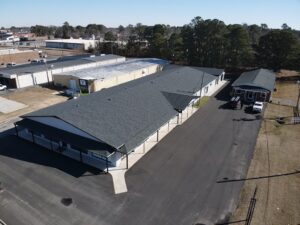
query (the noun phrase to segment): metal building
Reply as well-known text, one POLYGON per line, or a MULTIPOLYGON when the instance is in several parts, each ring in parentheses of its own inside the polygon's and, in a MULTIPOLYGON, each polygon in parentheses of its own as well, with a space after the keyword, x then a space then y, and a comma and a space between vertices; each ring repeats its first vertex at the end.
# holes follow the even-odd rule
POLYGON ((57 73, 61 73, 71 71, 87 68, 106 65, 123 62, 125 61, 125 57, 114 55, 105 55, 103 56, 95 56, 89 57, 85 56, 73 57, 64 57, 64 58, 44 63, 34 64, 28 64, 16 66, 10 68, 6 68, 0 69, 0 82, 7 85, 10 88, 21 88, 36 85, 47 84, 53 82, 53 75, 57 73))
POLYGON ((128 60, 124 62, 109 65, 105 66, 101 66, 66 72, 54 74, 53 76, 54 84, 67 87, 75 91, 90 92, 88 93, 98 91, 104 88, 108 88, 117 85, 152 74, 153 74, 162 70, 164 65, 168 64, 168 62, 163 60, 157 59, 146 58, 144 59, 138 59, 128 60))

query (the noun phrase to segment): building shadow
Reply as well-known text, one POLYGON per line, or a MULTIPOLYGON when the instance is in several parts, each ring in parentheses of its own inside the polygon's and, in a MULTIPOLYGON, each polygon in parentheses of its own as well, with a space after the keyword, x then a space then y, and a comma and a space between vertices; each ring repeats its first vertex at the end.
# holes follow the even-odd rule
POLYGON ((252 104, 249 104, 245 106, 244 111, 246 114, 257 115, 257 116, 261 114, 258 112, 253 111, 253 107, 252 104))
POLYGON ((215 98, 220 101, 229 102, 231 97, 230 94, 232 88, 231 87, 231 86, 233 82, 232 80, 229 80, 229 83, 221 90, 215 95, 215 98))
POLYGON ((9 134, 0 136, 0 144, 1 142, 0 151, 0 157, 3 156, 27 162, 36 164, 50 167, 58 169, 68 174, 77 178, 84 176, 93 176, 102 174, 106 174, 103 171, 79 162, 58 153, 54 152, 25 140, 21 139, 14 135, 9 134))
MULTIPOLYGON (((225 76, 225 80, 229 81, 229 83, 219 92, 215 95, 215 98, 218 100, 222 101, 229 102, 231 97, 230 93, 232 89, 231 84, 240 76, 241 72, 242 71, 238 71, 236 72, 226 72, 225 76)), ((227 109, 224 105, 224 108, 222 109, 227 109)))

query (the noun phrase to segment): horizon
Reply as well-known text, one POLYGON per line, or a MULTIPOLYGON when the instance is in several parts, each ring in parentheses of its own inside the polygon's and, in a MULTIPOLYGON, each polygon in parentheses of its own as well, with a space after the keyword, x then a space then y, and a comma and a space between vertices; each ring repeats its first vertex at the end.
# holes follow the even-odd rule
POLYGON ((174 0, 171 4, 165 1, 154 0, 150 3, 141 1, 133 0, 129 2, 118 0, 114 2, 103 2, 91 0, 87 3, 76 1, 68 1, 60 2, 57 0, 38 2, 31 0, 26 1, 16 0, 14 2, 3 0, 1 6, 0 13, 2 16, 0 27, 9 28, 13 26, 18 27, 29 27, 37 25, 50 26, 61 26, 66 21, 72 26, 94 24, 102 24, 109 28, 115 28, 121 25, 125 27, 130 24, 135 25, 139 23, 150 26, 157 24, 164 24, 172 26, 182 26, 189 23, 194 17, 199 16, 204 19, 217 19, 227 24, 242 24, 255 25, 267 24, 269 28, 275 29, 280 28, 285 23, 293 29, 300 30, 300 15, 298 11, 300 4, 300 0, 291 0, 288 5, 279 0, 272 1, 270 0, 263 1, 256 0, 245 2, 234 0, 225 1, 217 0, 206 2, 207 1, 186 0, 188 1, 174 0), (19 17, 25 13, 26 17, 19 17), (249 8, 256 12, 249 11, 249 8), (64 12, 68 9, 68 14, 64 12), (18 8, 14 7, 18 4, 18 8))

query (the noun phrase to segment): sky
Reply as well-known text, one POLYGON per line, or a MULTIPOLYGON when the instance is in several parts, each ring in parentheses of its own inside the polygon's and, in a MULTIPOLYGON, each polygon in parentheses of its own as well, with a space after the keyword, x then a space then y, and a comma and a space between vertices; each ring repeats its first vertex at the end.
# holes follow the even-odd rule
POLYGON ((43 25, 61 25, 67 20, 71 26, 81 25, 84 26, 91 23, 103 24, 107 27, 117 27, 121 25, 125 26, 140 23, 147 25, 152 25, 162 23, 177 26, 181 26, 190 22, 194 17, 199 16, 205 19, 218 19, 223 21, 227 24, 241 24, 245 23, 250 24, 258 24, 265 23, 271 28, 280 28, 283 23, 287 23, 291 28, 300 30, 300 0, 0 0, 0 27, 43 25))

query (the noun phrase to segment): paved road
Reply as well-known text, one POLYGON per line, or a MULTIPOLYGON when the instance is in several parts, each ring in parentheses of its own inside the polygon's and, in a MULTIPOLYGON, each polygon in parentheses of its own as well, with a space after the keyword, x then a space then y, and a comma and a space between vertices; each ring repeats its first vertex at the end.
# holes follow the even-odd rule
POLYGON ((9 224, 64 224, 139 225, 173 225, 212 224, 222 221, 235 207, 243 182, 227 183, 215 183, 226 177, 230 179, 244 177, 252 155, 260 122, 256 119, 255 115, 247 114, 239 110, 235 111, 223 109, 225 89, 217 98, 213 99, 181 126, 177 127, 125 174, 129 192, 115 196, 110 175, 104 175, 70 159, 40 149, 32 144, 10 137, 0 140, 0 180, 4 190, 0 195, 0 218, 9 224), (64 206, 61 202, 62 197, 71 197, 74 202, 69 206, 64 206))
POLYGON ((217 184, 216 181, 226 178, 240 178, 244 177, 250 162, 255 144, 260 121, 256 119, 255 115, 246 114, 239 110, 235 111, 226 109, 220 109, 224 103, 222 93, 217 98, 211 101, 202 109, 195 114, 184 124, 178 127, 157 145, 153 150, 128 172, 126 177, 129 193, 127 198, 130 204, 126 205, 118 218, 116 224, 121 224, 121 220, 129 222, 125 224, 193 224, 197 223, 212 224, 221 221, 235 208, 243 182, 217 184), (134 217, 134 213, 139 216, 134 217))

